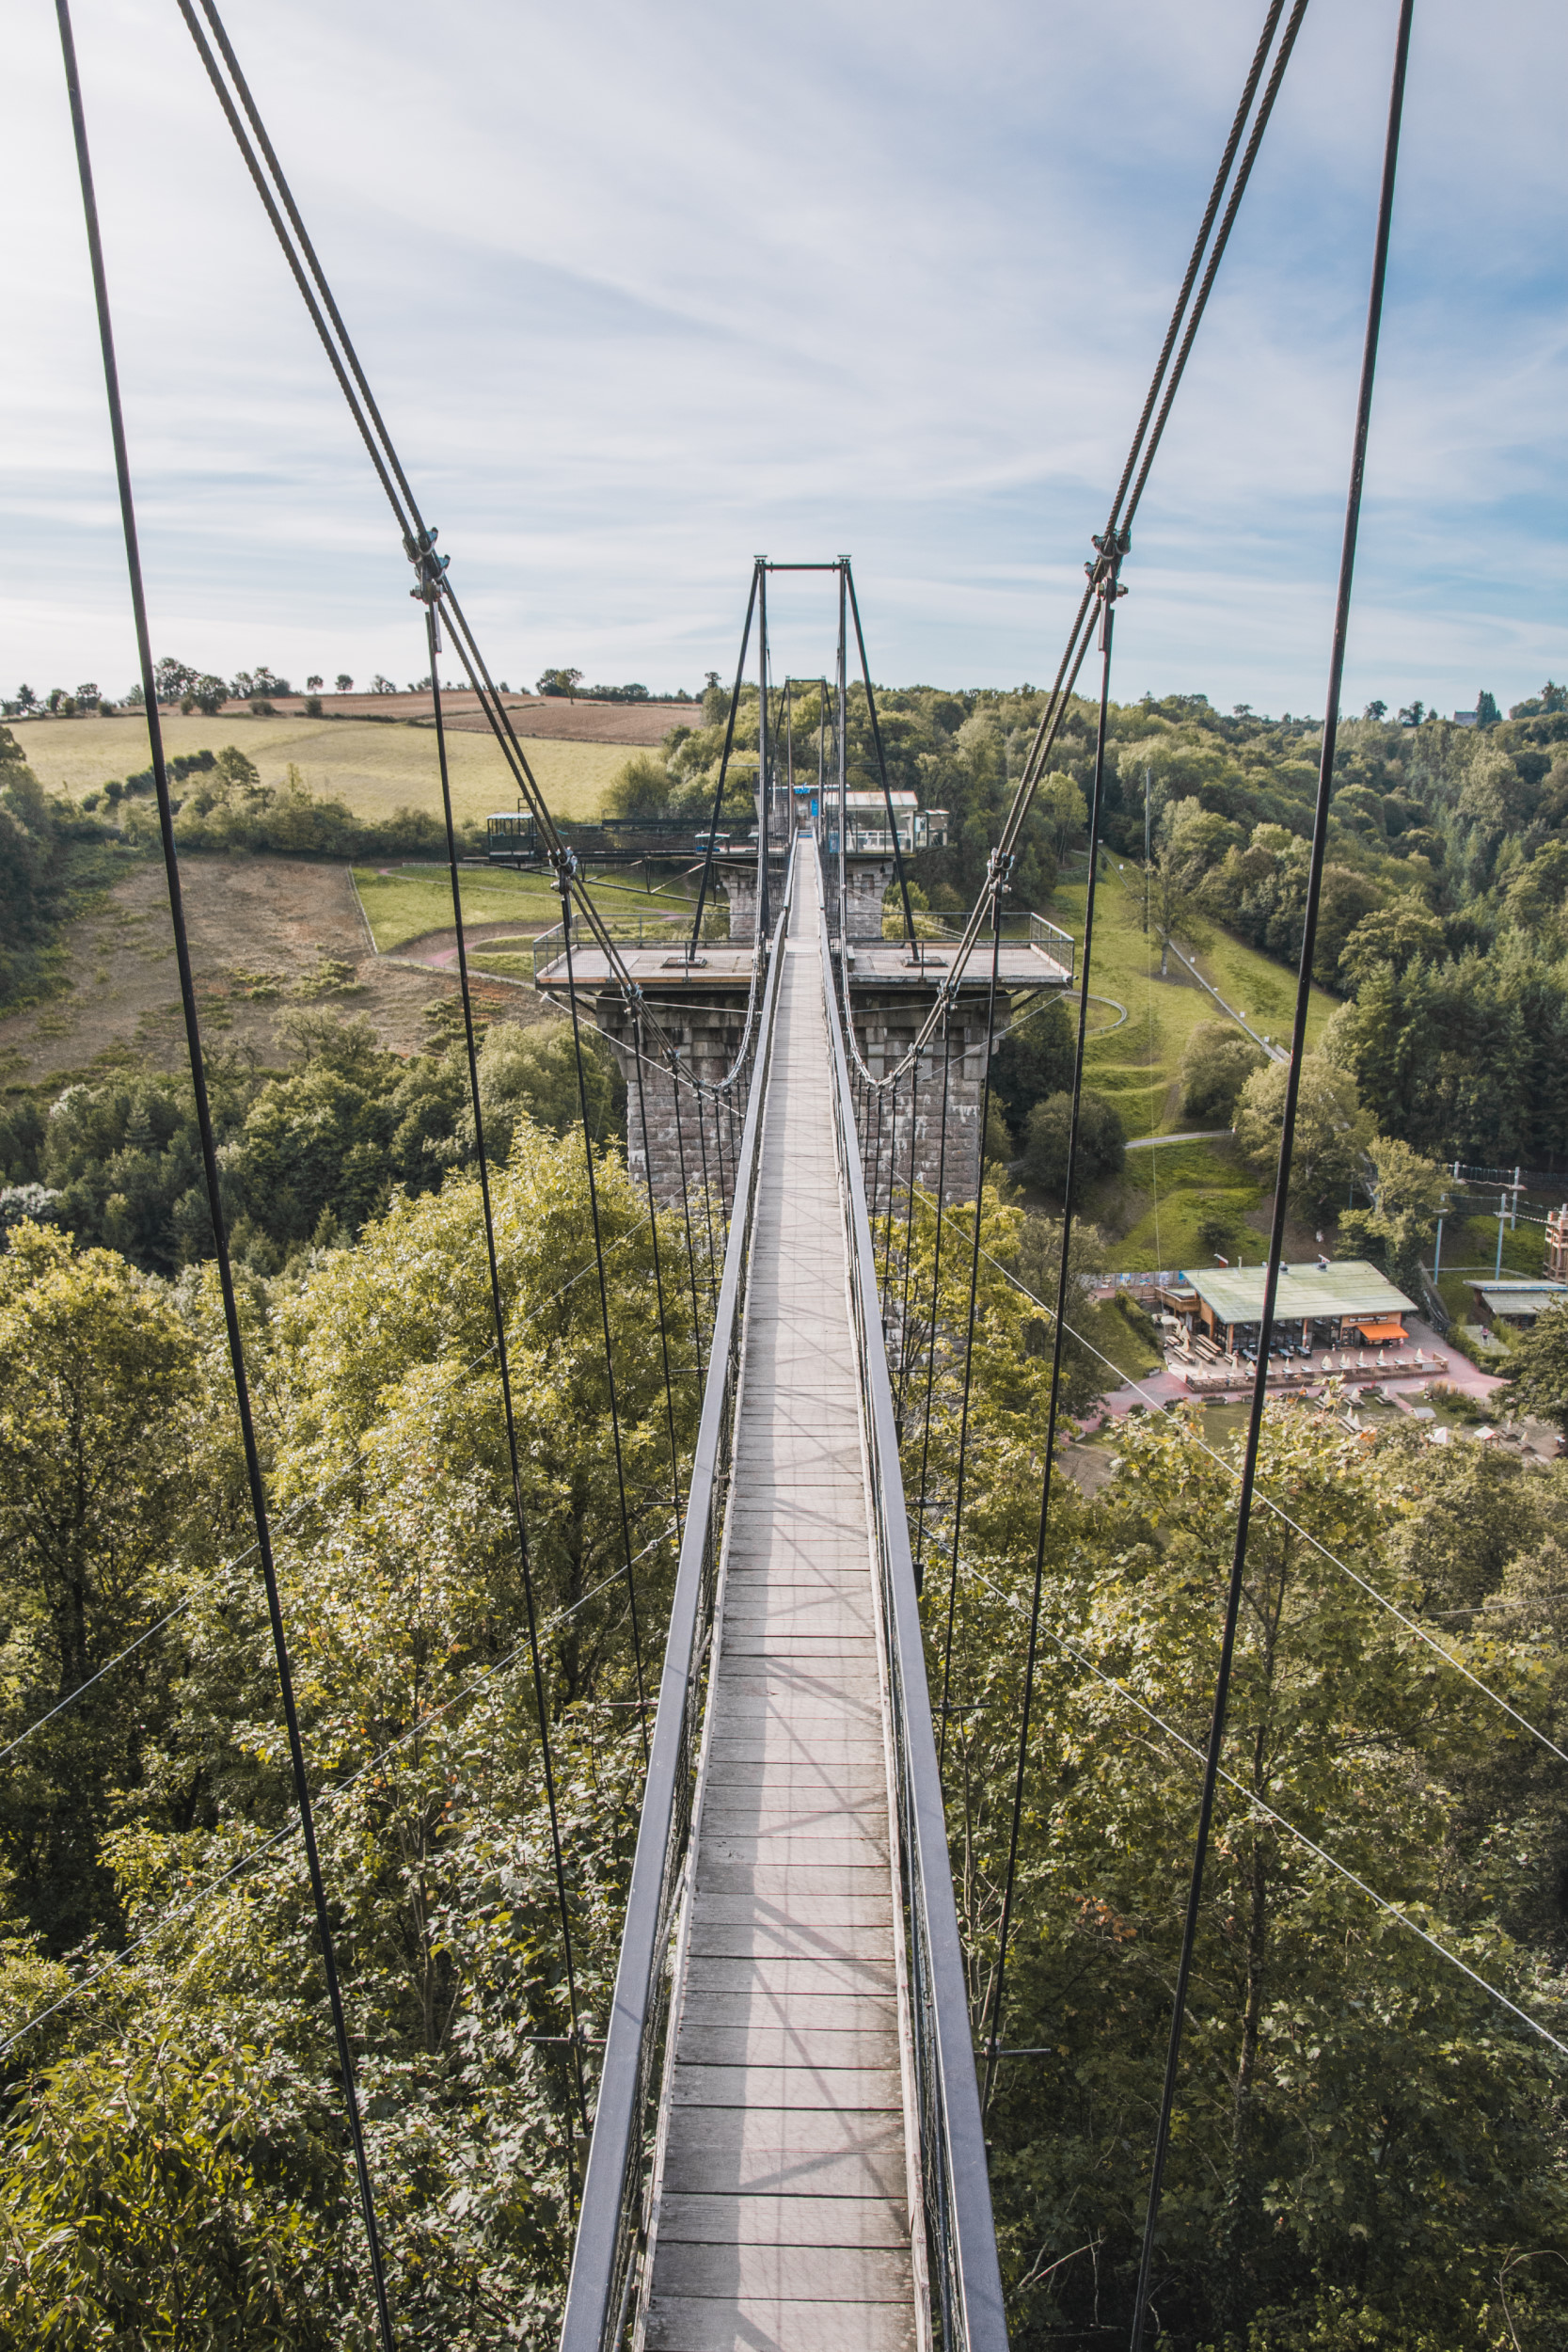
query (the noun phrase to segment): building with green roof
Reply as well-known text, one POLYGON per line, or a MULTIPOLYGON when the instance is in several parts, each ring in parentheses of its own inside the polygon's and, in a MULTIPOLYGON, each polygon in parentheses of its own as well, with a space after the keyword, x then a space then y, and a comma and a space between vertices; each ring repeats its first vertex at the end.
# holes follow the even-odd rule
MULTIPOLYGON (((1368 1261, 1320 1261, 1281 1265, 1275 1302, 1275 1343, 1291 1347, 1375 1345, 1405 1342, 1404 1317, 1416 1311, 1414 1304, 1368 1261)), ((1266 1267, 1222 1267, 1210 1271, 1183 1269, 1180 1282, 1195 1295, 1188 1321, 1227 1352, 1255 1345, 1261 1323, 1266 1267)))

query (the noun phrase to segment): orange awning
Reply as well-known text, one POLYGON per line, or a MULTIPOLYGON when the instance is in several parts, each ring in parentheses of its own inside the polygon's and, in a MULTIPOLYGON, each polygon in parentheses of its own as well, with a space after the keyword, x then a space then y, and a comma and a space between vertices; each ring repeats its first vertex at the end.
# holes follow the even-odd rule
POLYGON ((1397 1321, 1361 1321, 1355 1325, 1367 1343, 1370 1344, 1405 1340, 1406 1334, 1402 1324, 1397 1321))

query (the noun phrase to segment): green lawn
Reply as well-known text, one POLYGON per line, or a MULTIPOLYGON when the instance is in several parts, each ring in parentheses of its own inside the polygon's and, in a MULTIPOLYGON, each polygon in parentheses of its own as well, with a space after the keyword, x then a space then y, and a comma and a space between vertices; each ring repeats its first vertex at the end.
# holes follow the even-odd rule
MULTIPOLYGON (((1160 980, 1158 942, 1140 928, 1141 900, 1111 863, 1099 891, 1089 985, 1091 993, 1124 1004, 1130 1018, 1088 1047, 1086 1073, 1089 1085, 1116 1101, 1130 1137, 1181 1131, 1177 1074, 1181 1052, 1195 1026, 1227 1017, 1212 998, 1172 961, 1170 978, 1160 980)), ((1247 1014, 1254 1028, 1276 1037, 1289 1028, 1294 984, 1292 975, 1239 941, 1215 930, 1212 946, 1195 960, 1204 976, 1237 1010, 1247 1014)), ((1085 894, 1083 882, 1060 884, 1044 913, 1082 942, 1085 894)), ((1315 1046, 1336 1004, 1332 996, 1314 989, 1308 1016, 1308 1043, 1315 1046)))
MULTIPOLYGON (((387 953, 428 932, 450 928, 451 919, 451 885, 446 868, 434 866, 404 865, 386 867, 356 866, 353 876, 378 950, 387 953)), ((521 931, 532 933, 560 920, 560 899, 551 881, 541 875, 498 869, 482 872, 469 868, 459 875, 465 921, 477 924, 515 920, 521 931)), ((689 896, 681 882, 648 893, 639 873, 593 870, 588 883, 606 915, 633 914, 663 905, 677 912, 689 896)), ((508 960, 502 953, 486 953, 489 967, 510 973, 516 961, 516 977, 532 977, 531 955, 508 960)))
MULTIPOLYGON (((438 810, 439 787, 434 731, 400 723, 232 715, 210 719, 168 713, 162 719, 166 747, 170 755, 236 743, 257 766, 263 785, 281 786, 288 763, 296 763, 309 790, 323 797, 337 797, 366 820, 390 815, 401 805, 438 810)), ((77 796, 148 767, 150 758, 145 723, 130 717, 9 723, 24 755, 46 788, 77 796)), ((633 754, 628 746, 529 738, 525 751, 553 815, 583 821, 600 815, 607 784, 633 754)), ((515 808, 516 794, 499 750, 487 733, 450 732, 448 739, 454 813, 460 820, 515 808)))
POLYGON ((1198 1238, 1196 1223, 1202 1208, 1221 1199, 1231 1208, 1240 1244, 1233 1256, 1262 1258, 1262 1243, 1243 1222, 1261 1200, 1261 1189, 1240 1159, 1228 1135, 1210 1140, 1151 1147, 1128 1153, 1123 1175, 1098 1185, 1085 1201, 1085 1216, 1114 1236, 1107 1250, 1107 1266, 1116 1271, 1174 1269, 1212 1263, 1212 1253, 1198 1238))

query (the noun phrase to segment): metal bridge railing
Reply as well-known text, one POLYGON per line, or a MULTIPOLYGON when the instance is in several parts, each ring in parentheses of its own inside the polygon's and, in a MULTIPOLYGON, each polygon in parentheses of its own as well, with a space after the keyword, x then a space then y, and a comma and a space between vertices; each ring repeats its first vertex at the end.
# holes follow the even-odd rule
POLYGON ((839 1164, 847 1209, 851 1298, 871 1478, 873 1530, 880 1585, 880 1614, 893 1719, 899 1885, 903 1906, 925 2229, 934 2333, 942 2352, 1006 2352, 1007 2341, 970 2015, 952 1884, 951 1864, 879 1300, 839 1002, 825 914, 819 929, 839 1164))
POLYGON ((666 2058, 673 1934, 684 1883, 728 1482, 747 1278, 760 1158, 760 1143, 788 915, 788 896, 769 953, 722 1274, 633 1867, 561 2339, 562 2352, 613 2352, 622 2341, 645 2246, 650 2167, 666 2058))
MULTIPOLYGON (((678 948, 690 935, 693 909, 652 913, 607 912, 601 903, 597 912, 610 938, 622 944, 664 946, 678 948)), ((559 922, 534 936, 531 944, 534 977, 564 957, 565 944, 563 926, 559 922)), ((729 907, 722 903, 705 912, 701 935, 705 942, 728 937, 729 907)), ((579 921, 573 934, 577 946, 592 949, 595 941, 579 921)), ((476 958, 483 952, 475 947, 476 958)))

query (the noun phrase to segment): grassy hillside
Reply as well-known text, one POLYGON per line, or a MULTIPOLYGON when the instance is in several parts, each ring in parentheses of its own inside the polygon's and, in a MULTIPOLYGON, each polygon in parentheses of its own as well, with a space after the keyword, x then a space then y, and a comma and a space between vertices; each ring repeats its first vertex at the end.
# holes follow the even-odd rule
MULTIPOLYGON (((1125 1006, 1128 1018, 1089 1041, 1088 1083, 1116 1101, 1130 1137, 1180 1131, 1178 1076, 1181 1051, 1196 1025, 1226 1018, 1214 1000, 1172 961, 1171 977, 1161 981, 1158 942, 1140 929, 1141 902, 1111 867, 1098 893, 1090 991, 1125 1006)), ((1277 1037, 1289 1027, 1294 991, 1293 977, 1260 953, 1215 929, 1212 946, 1195 959, 1206 978, 1261 1032, 1277 1037)), ((1081 882, 1061 883, 1044 912, 1082 943, 1085 888, 1081 882)), ((1323 991, 1314 989, 1308 1022, 1308 1043, 1316 1045, 1336 1001, 1323 991)))
MULTIPOLYGON (((388 817, 400 805, 436 809, 440 798, 433 730, 399 723, 229 715, 211 719, 168 713, 162 723, 170 755, 237 743, 257 766, 263 785, 281 786, 288 763, 295 762, 312 793, 342 800, 356 815, 368 819, 388 817)), ((149 766, 147 735, 140 717, 10 723, 23 755, 46 789, 79 796, 149 766)), ((625 746, 540 739, 526 742, 526 753, 554 814, 583 820, 598 815, 607 783, 630 755, 625 746)), ((514 806, 515 796, 500 753, 488 735, 451 733, 448 739, 455 816, 461 820, 514 806)))

